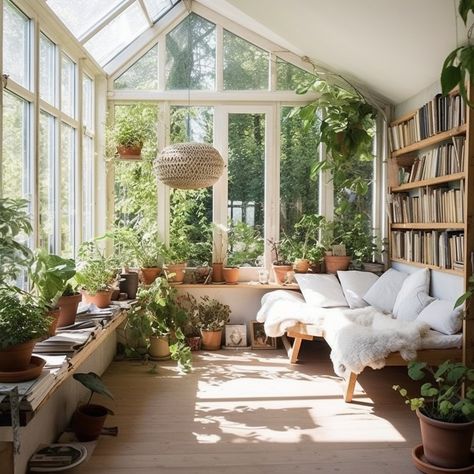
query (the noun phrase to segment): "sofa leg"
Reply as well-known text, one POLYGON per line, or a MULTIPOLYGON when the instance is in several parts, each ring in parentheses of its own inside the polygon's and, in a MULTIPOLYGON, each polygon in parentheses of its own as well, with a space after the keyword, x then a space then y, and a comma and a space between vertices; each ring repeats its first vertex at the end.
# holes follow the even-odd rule
POLYGON ((282 337, 283 343, 287 352, 289 359, 289 360, 291 364, 295 364, 297 362, 298 356, 301 347, 302 339, 300 338, 296 337, 295 336, 294 341, 292 346, 285 334, 282 337))
POLYGON ((347 403, 351 403, 353 398, 356 383, 357 379, 357 374, 351 372, 348 378, 344 380, 344 401, 347 403))

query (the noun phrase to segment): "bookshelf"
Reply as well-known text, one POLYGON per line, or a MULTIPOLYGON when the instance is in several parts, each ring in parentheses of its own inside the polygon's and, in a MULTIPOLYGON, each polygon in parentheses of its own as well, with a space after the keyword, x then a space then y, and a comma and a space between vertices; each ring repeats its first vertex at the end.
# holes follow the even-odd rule
MULTIPOLYGON (((458 91, 445 98, 439 94, 419 109, 401 117, 391 123, 388 132, 390 152, 387 171, 388 185, 387 212, 389 216, 389 234, 390 260, 463 278, 466 289, 473 270, 474 227, 474 110, 463 105, 458 91)), ((466 364, 472 367, 474 362, 474 324, 467 308, 463 326, 463 357, 466 364)), ((469 95, 471 102, 474 95, 470 86, 469 95)))

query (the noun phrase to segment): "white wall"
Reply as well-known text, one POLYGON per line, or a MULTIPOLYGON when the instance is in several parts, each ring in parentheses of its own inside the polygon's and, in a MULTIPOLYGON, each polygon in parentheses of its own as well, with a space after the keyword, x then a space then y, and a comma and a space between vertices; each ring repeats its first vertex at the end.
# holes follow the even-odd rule
POLYGON ((411 97, 405 101, 395 106, 394 119, 396 119, 419 108, 429 101, 437 94, 441 92, 440 80, 423 89, 417 94, 411 97))

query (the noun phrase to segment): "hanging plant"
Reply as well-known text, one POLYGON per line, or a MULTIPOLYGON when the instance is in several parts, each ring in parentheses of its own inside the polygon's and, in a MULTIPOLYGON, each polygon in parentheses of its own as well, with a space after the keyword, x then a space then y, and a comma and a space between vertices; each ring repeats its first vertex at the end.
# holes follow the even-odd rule
MULTIPOLYGON (((471 43, 472 32, 474 24, 469 27, 467 34, 467 44, 458 47, 450 53, 444 61, 441 73, 441 82, 442 94, 446 97, 454 88, 459 87, 460 95, 470 107, 474 107, 474 102, 469 101, 466 85, 467 80, 470 82, 474 72, 474 47, 471 43)), ((465 25, 467 26, 467 19, 469 12, 474 12, 474 0, 460 0, 458 11, 465 25)))

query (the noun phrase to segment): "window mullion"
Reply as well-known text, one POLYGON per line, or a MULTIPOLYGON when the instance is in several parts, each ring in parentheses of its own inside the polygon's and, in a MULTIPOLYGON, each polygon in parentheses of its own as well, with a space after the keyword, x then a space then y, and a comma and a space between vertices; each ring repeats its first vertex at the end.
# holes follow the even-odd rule
MULTIPOLYGON (((158 188, 158 206, 157 213, 158 231, 161 238, 164 243, 169 244, 170 205, 170 188, 163 183, 159 183, 158 188)), ((158 109, 159 119, 158 123, 157 136, 159 151, 168 145, 170 141, 169 133, 170 131, 170 106, 169 102, 163 102, 158 109)))
POLYGON ((30 241, 35 248, 39 246, 40 237, 39 214, 39 182, 40 130, 40 121, 39 92, 40 85, 39 81, 40 73, 39 59, 40 53, 40 27, 39 22, 36 18, 34 21, 34 31, 32 35, 34 39, 33 44, 33 57, 34 93, 28 115, 29 123, 27 127, 28 134, 31 141, 30 145, 27 149, 27 153, 31 153, 27 158, 30 166, 27 171, 30 175, 29 181, 30 191, 30 202, 32 217, 32 224, 33 232, 30 241))
POLYGON ((224 67, 223 58, 224 54, 223 53, 223 29, 221 25, 216 25, 216 85, 216 91, 224 91, 223 76, 223 71, 224 67))

